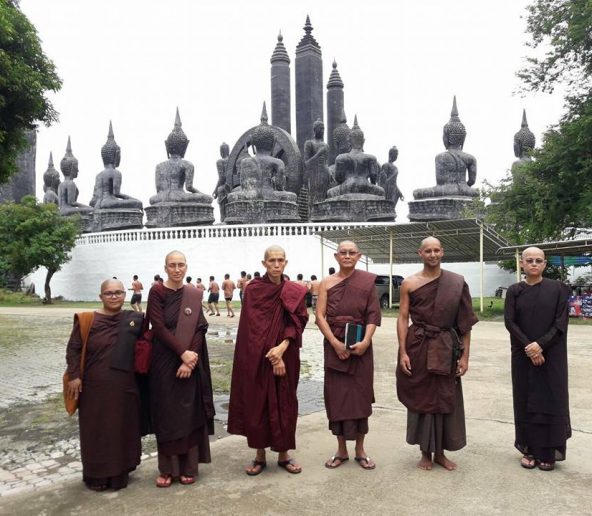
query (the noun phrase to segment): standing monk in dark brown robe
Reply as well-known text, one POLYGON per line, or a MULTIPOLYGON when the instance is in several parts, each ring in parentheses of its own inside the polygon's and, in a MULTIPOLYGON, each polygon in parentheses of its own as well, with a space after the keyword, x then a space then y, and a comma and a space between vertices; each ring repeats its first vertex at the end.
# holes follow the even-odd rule
POLYGON ((324 361, 325 369, 324 394, 329 428, 337 438, 337 452, 324 465, 333 470, 349 459, 346 440, 355 440, 355 459, 362 468, 370 470, 375 468, 375 463, 367 454, 364 447, 364 440, 368 430, 368 419, 372 412, 372 405, 374 401, 372 336, 381 322, 381 311, 375 287, 375 275, 354 268, 362 255, 356 244, 350 241, 344 241, 339 244, 335 257, 339 265, 339 271, 323 279, 320 284, 316 312, 316 323, 324 336, 324 361), (365 330, 362 340, 347 349, 344 342, 345 327, 348 322, 364 326, 365 330))
POLYGON ((449 470, 455 470, 457 465, 444 455, 444 450, 457 451, 466 445, 465 422, 461 378, 468 370, 471 327, 479 321, 473 311, 469 289, 462 276, 440 268, 444 251, 439 240, 433 237, 422 240, 418 253, 424 265, 422 270, 405 279, 401 286, 400 309, 397 324, 397 331, 399 346, 399 361, 396 374, 398 399, 408 408, 407 429, 407 443, 419 444, 422 456, 418 464, 419 469, 431 470, 434 462, 449 470), (409 327, 410 316, 413 323, 409 327))
POLYGON ((121 281, 111 279, 102 283, 100 297, 104 306, 95 312, 87 343, 82 382, 80 378, 80 364, 83 340, 77 315, 74 320, 74 325, 67 348, 66 356, 70 381, 68 385, 70 398, 79 398, 79 422, 81 457, 83 468, 83 480, 90 489, 100 491, 110 488, 117 490, 127 486, 129 472, 133 471, 140 462, 141 451, 140 430, 140 401, 133 368, 133 357, 134 343, 142 328, 143 315, 132 311, 122 311, 126 292, 121 281))
POLYGON ((151 424, 157 440, 159 476, 156 480, 157 487, 169 487, 175 477, 184 485, 193 484, 198 473, 198 462, 211 463, 209 440, 208 435, 213 433, 213 422, 214 410, 208 352, 205 337, 207 326, 201 304, 202 291, 183 284, 187 266, 185 254, 174 250, 165 257, 165 271, 168 277, 162 284, 156 283, 149 292, 147 314, 153 330, 153 352, 149 375, 151 424), (184 320, 190 321, 189 328, 184 320))
POLYGON ((283 272, 287 264, 285 252, 280 246, 271 246, 265 252, 262 263, 267 272, 263 277, 253 279, 244 291, 233 364, 228 420, 228 433, 246 436, 249 447, 256 449, 256 457, 245 471, 250 476, 258 475, 266 466, 266 447, 278 452, 278 465, 291 473, 301 473, 301 466, 289 457, 288 450, 296 448, 295 435, 298 412, 297 388, 299 379, 300 363, 299 355, 302 339, 302 333, 309 318, 305 304, 306 288, 284 279, 283 272))
POLYGON ((521 462, 522 467, 532 469, 536 466, 542 470, 549 471, 554 469, 555 461, 564 460, 566 455, 566 440, 571 437, 568 391, 567 348, 568 304, 569 288, 562 283, 543 278, 546 261, 543 251, 535 247, 529 247, 522 252, 521 266, 525 274, 525 280, 510 286, 507 292, 504 312, 506 329, 510 332, 511 344, 511 363, 515 427, 515 446, 523 455, 521 462))

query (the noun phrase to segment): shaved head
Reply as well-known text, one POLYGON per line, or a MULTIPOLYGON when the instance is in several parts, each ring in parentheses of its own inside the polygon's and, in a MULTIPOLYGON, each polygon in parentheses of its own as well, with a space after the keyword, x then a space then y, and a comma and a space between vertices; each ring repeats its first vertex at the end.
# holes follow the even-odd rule
POLYGON ((545 259, 545 255, 544 253, 540 248, 532 246, 527 248, 523 250, 521 256, 522 260, 524 260, 527 256, 540 257, 544 259, 545 259))
POLYGON ((119 280, 114 279, 110 278, 105 280, 101 283, 100 290, 101 295, 104 292, 109 288, 117 289, 121 290, 125 290, 123 283, 119 280))
POLYGON ((346 247, 351 247, 353 246, 358 253, 359 251, 359 249, 356 243, 350 240, 346 240, 341 242, 340 242, 337 249, 339 251, 341 248, 346 247))
POLYGON ((281 246, 277 245, 272 245, 267 248, 264 253, 264 260, 267 260, 271 253, 278 252, 282 253, 285 259, 286 255, 285 251, 281 246))
POLYGON ((441 242, 436 237, 430 236, 425 238, 421 241, 420 248, 420 250, 429 245, 437 245, 442 248, 441 242))
POLYGON ((165 260, 165 267, 168 263, 170 258, 174 256, 177 256, 182 257, 184 262, 186 262, 186 259, 185 254, 177 250, 173 250, 166 255, 165 260))

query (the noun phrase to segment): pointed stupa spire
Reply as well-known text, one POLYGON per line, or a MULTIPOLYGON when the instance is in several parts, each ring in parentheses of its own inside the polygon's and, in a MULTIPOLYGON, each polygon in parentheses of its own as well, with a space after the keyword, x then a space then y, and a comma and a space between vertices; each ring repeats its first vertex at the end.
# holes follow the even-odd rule
POLYGON ((178 106, 176 109, 176 113, 174 125, 175 128, 180 128, 182 127, 182 123, 180 117, 179 110, 178 106))
POLYGON ((520 145, 518 151, 515 150, 515 154, 518 158, 522 158, 524 150, 531 150, 535 148, 536 142, 536 138, 528 126, 525 109, 523 109, 523 113, 522 117, 521 128, 514 136, 515 143, 520 141, 520 145))
POLYGON ((260 121, 261 121, 261 124, 267 124, 268 122, 268 118, 266 106, 266 102, 264 100, 263 104, 260 121))
POLYGON ((341 110, 340 123, 341 124, 347 124, 347 119, 346 114, 344 108, 341 110))
POLYGON ((277 39, 277 43, 273 53, 270 61, 273 65, 274 62, 281 62, 290 63, 290 59, 285 47, 283 43, 283 37, 280 29, 277 39))
POLYGON ((53 156, 51 150, 50 152, 48 164, 48 169, 53 169, 54 167, 53 156))
POLYGON ((332 71, 329 79, 327 84, 327 88, 343 88, 344 84, 341 78, 337 68, 337 64, 334 58, 332 65, 332 71))
POLYGON ((521 125, 522 128, 528 128, 528 124, 526 114, 525 108, 523 108, 523 113, 521 125))
POLYGON ((112 122, 110 119, 109 125, 108 136, 108 140, 111 139, 115 140, 114 139, 114 136, 112 124, 112 122))
POLYGON ((66 155, 72 155, 72 152, 71 139, 69 135, 68 138, 66 150, 66 155))
POLYGON ((320 47, 318 43, 312 35, 313 28, 311 24, 309 15, 307 15, 305 25, 303 28, 305 34, 299 43, 296 50, 300 50, 309 45, 316 48, 320 50, 320 47))
POLYGON ((359 124, 358 126, 357 114, 355 114, 354 119, 354 121, 352 129, 360 129, 359 124))

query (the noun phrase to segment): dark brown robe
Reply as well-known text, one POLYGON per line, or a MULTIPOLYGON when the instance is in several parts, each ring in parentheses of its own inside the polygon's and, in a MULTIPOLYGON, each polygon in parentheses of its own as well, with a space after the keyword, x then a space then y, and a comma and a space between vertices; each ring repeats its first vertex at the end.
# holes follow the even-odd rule
POLYGON ((305 303, 306 288, 293 282, 282 280, 278 286, 265 276, 251 280, 244 292, 234 357, 228 419, 228 433, 245 436, 249 447, 259 449, 270 447, 274 451, 282 452, 296 448, 295 435, 298 412, 297 388, 299 379, 300 363, 299 350, 301 346, 302 334, 308 319, 305 303), (286 371, 286 376, 274 376, 272 365, 265 356, 269 350, 285 339, 289 339, 290 343, 283 355, 286 371))
POLYGON ((442 271, 442 276, 424 285, 410 293, 409 313, 413 324, 409 327, 406 342, 406 350, 411 362, 412 376, 407 376, 397 366, 397 393, 399 400, 408 408, 407 433, 407 443, 412 444, 419 444, 421 451, 428 453, 457 450, 465 446, 466 440, 464 409, 461 380, 455 376, 456 371, 450 354, 450 371, 449 375, 437 374, 428 371, 428 351, 431 346, 441 344, 439 333, 453 328, 461 337, 471 331, 472 326, 478 322, 472 308, 472 301, 468 287, 459 275, 446 271, 442 271), (443 306, 437 306, 437 301, 447 307, 457 307, 451 318, 451 324, 443 325, 435 328, 434 314, 441 314, 443 306), (453 289, 439 290, 441 279, 447 274, 454 284, 460 282, 461 287, 453 294, 453 289))
POLYGON ((151 425, 157 440, 159 455, 159 467, 161 474, 196 476, 198 462, 207 463, 211 461, 208 433, 213 435, 213 424, 214 410, 209 360, 205 334, 208 326, 201 306, 188 307, 200 313, 192 340, 188 346, 180 341, 175 335, 180 313, 187 307, 182 306, 183 290, 190 287, 185 286, 175 291, 157 283, 150 290, 148 301, 147 314, 153 330, 153 352, 149 375, 151 425), (180 355, 188 349, 197 352, 199 356, 198 364, 188 379, 180 379, 175 376, 182 362, 180 355))
MULTIPOLYGON (((121 360, 114 360, 118 346, 118 336, 120 332, 120 325, 129 323, 136 312, 123 311, 116 315, 111 316, 95 313, 88 340, 82 386, 79 401, 79 421, 81 457, 83 468, 83 480, 90 485, 104 485, 117 489, 126 487, 129 473, 140 463, 141 447, 139 421, 140 402, 133 369, 123 370, 121 360)), ((82 347, 82 342, 78 320, 76 318, 67 347, 66 357, 70 379, 80 378, 80 358, 82 347)), ((136 321, 137 328, 141 327, 141 322, 136 321)))
POLYGON ((515 429, 515 446, 521 453, 534 455, 536 459, 546 462, 565 459, 567 438, 571 437, 571 430, 569 410, 567 357, 568 302, 569 290, 567 286, 557 281, 544 279, 539 284, 529 286, 525 281, 511 285, 507 291, 504 314, 506 327, 510 333, 511 347, 511 360, 515 429), (545 363, 541 366, 534 366, 523 350, 530 342, 537 342, 543 349, 545 363))
MULTIPOLYGON (((373 381, 374 366, 373 361, 373 349, 371 344, 362 356, 352 355, 345 360, 340 360, 332 346, 324 339, 324 363, 325 367, 324 390, 325 405, 330 429, 334 435, 339 435, 349 440, 357 439, 358 434, 368 433, 368 418, 371 414, 374 400, 373 381)), ((327 290, 327 300, 326 319, 334 336, 343 342, 347 322, 365 325, 373 324, 380 327, 381 321, 381 311, 375 287, 375 275, 361 270, 355 270, 353 274, 327 290)))

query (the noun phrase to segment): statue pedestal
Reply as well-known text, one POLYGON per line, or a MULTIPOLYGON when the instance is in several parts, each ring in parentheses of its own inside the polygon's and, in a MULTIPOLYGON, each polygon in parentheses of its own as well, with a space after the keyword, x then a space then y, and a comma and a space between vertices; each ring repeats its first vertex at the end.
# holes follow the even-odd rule
POLYGON ((301 221, 298 214, 298 206, 296 202, 274 200, 254 199, 245 199, 226 203, 226 217, 223 222, 227 224, 247 224, 270 223, 292 223, 301 221))
POLYGON ((118 230, 139 228, 143 228, 143 211, 140 209, 113 208, 111 209, 95 209, 93 216, 93 231, 97 232, 104 231, 118 230))
POLYGON ((314 204, 311 211, 311 221, 316 222, 367 222, 394 221, 396 217, 394 203, 385 199, 349 199, 341 197, 326 200, 322 202, 314 204))
POLYGON ((410 221, 415 222, 462 219, 464 209, 471 205, 475 197, 466 197, 438 197, 421 199, 408 202, 409 213, 408 217, 410 221))
POLYGON ((206 204, 163 202, 152 206, 146 207, 145 211, 147 218, 146 227, 166 227, 212 225, 214 221, 213 206, 206 204))

